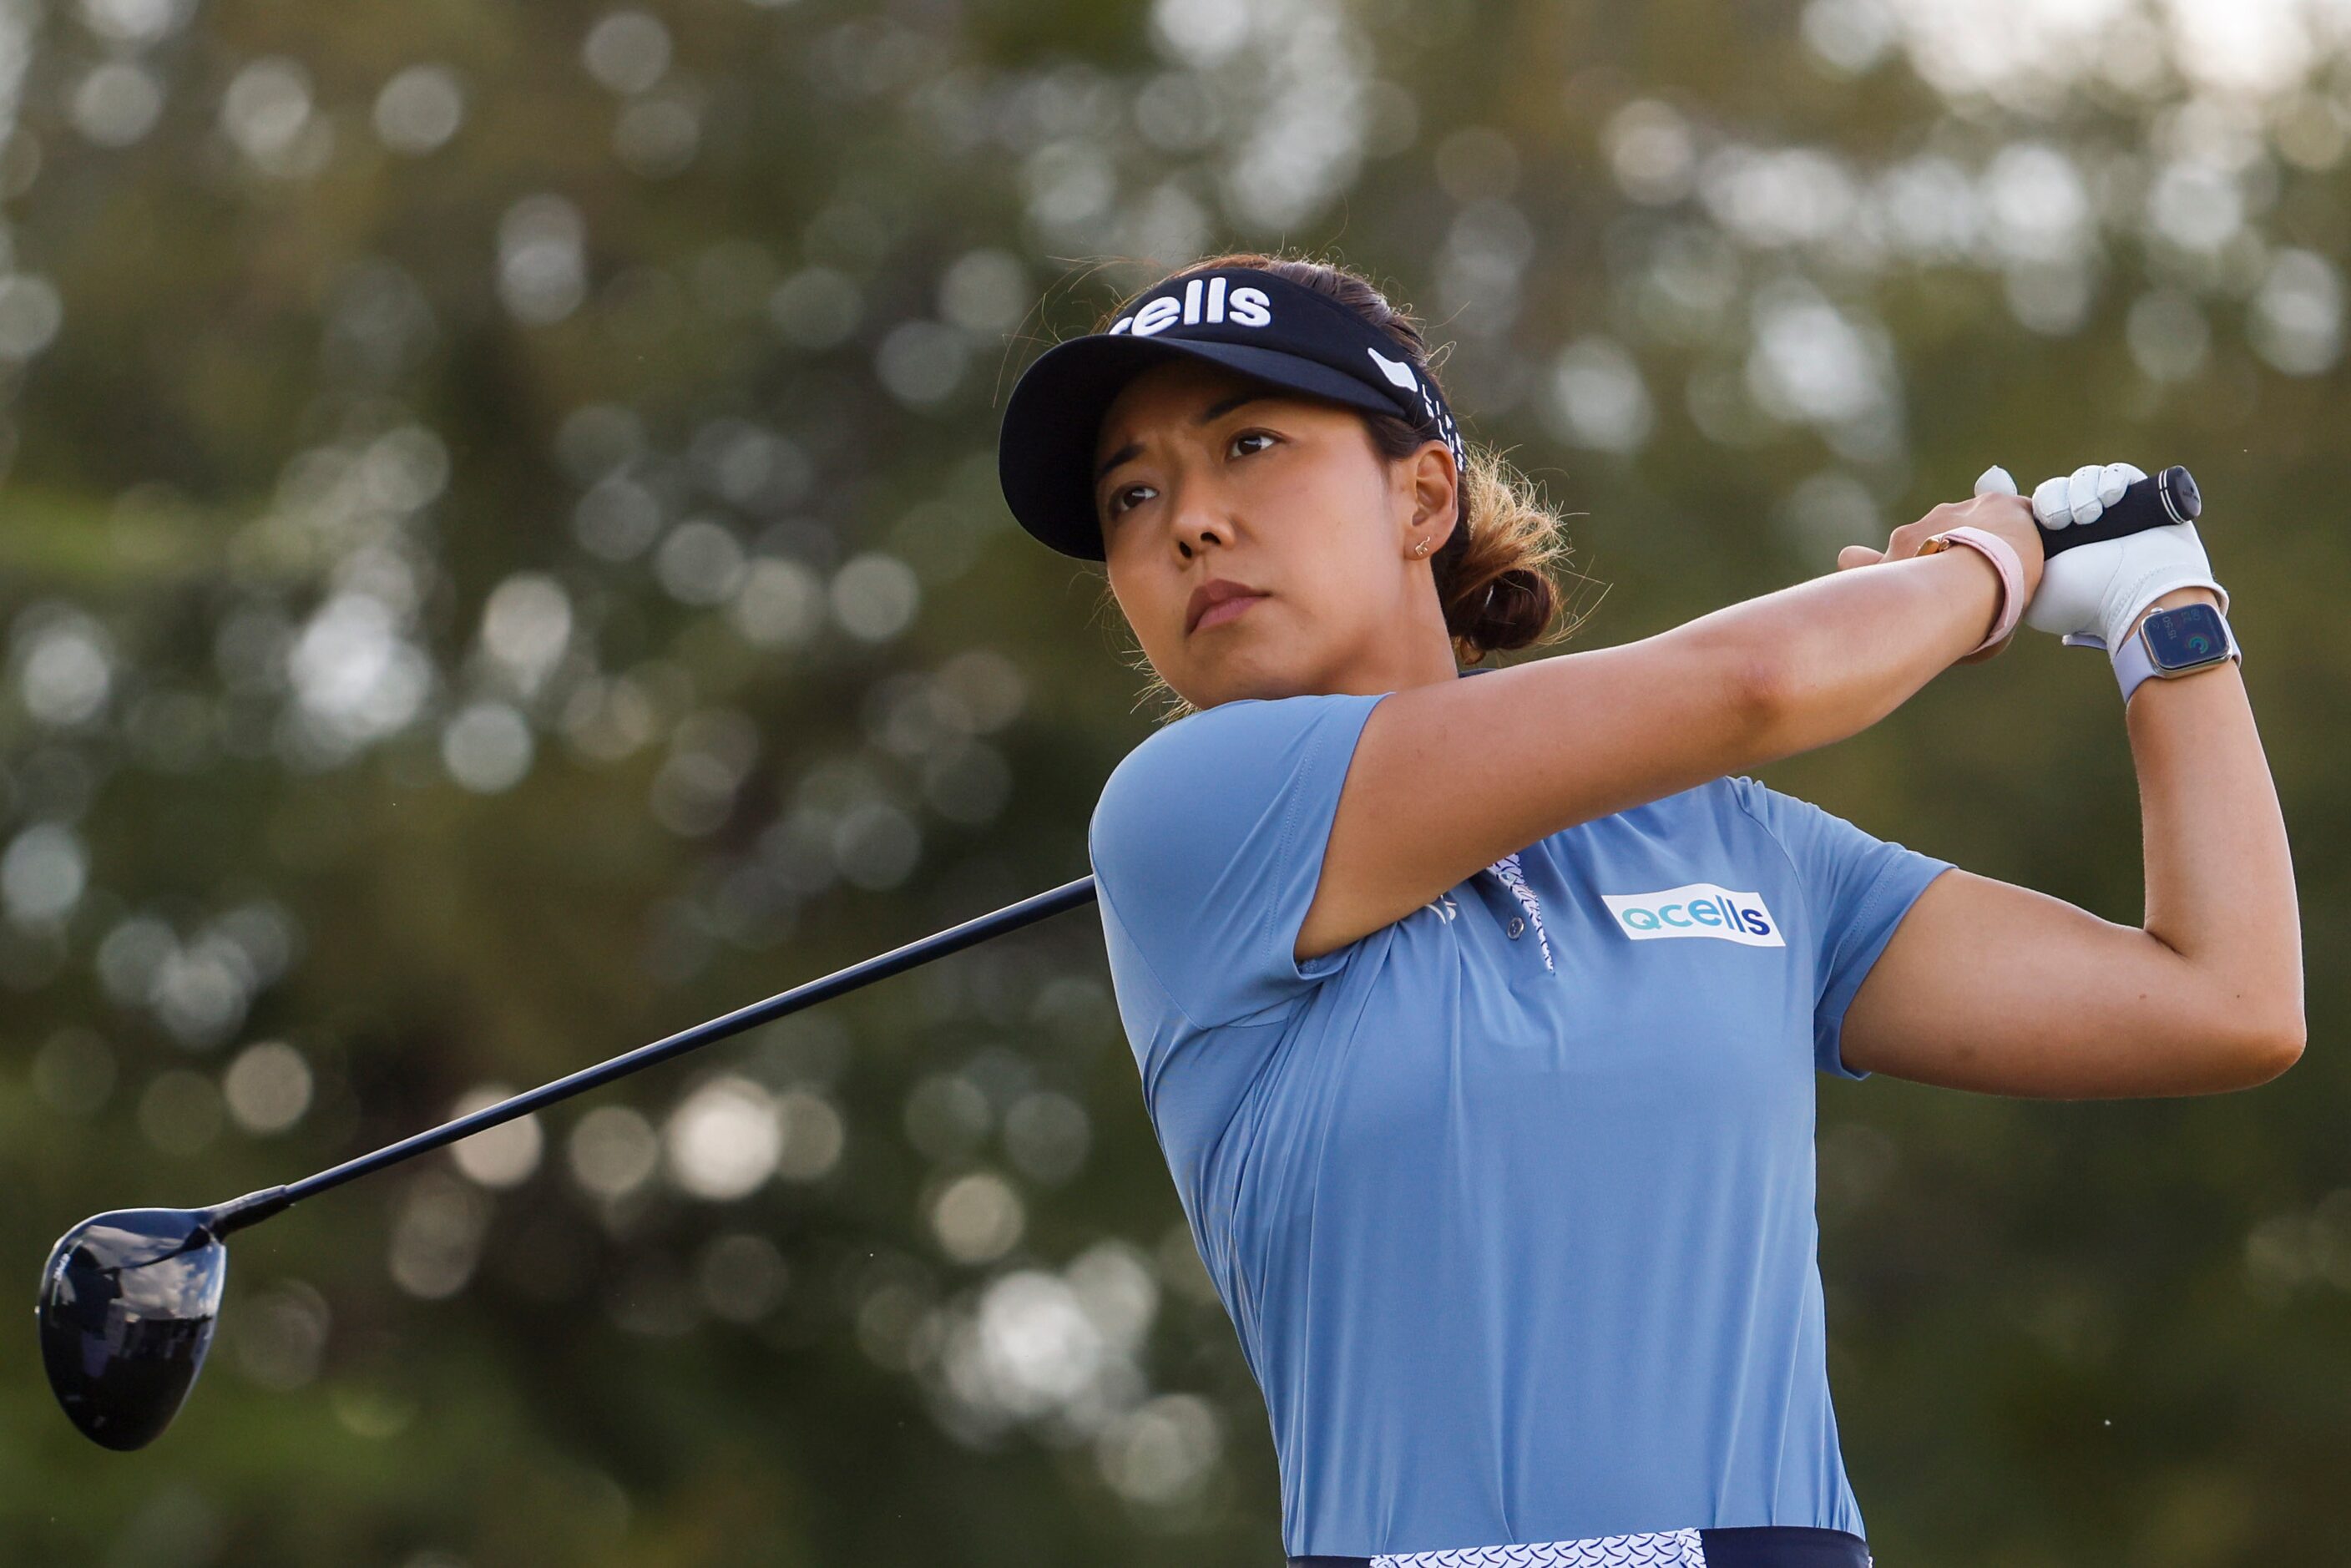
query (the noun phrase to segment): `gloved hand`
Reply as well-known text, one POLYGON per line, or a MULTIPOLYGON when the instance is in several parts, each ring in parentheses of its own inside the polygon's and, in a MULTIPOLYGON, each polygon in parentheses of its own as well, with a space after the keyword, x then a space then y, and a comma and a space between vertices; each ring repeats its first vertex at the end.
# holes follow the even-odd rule
MULTIPOLYGON (((2203 546, 2192 522, 2162 525, 2124 537, 2049 555, 2038 589, 2022 616, 2026 625, 2060 635, 2066 644, 2112 650, 2130 631, 2140 614, 2161 595, 2182 587, 2201 586, 2215 591, 2225 615, 2229 596, 2213 577, 2203 546)), ((2128 486, 2147 476, 2137 467, 2120 463, 2087 465, 2041 484, 2032 495, 2037 521, 2052 532, 2095 522, 2128 486)))

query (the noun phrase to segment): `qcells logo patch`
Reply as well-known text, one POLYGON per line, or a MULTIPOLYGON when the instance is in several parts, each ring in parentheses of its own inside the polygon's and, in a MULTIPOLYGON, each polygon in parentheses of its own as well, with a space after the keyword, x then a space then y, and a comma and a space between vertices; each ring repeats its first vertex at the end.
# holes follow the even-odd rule
POLYGON ((1716 884, 1700 883, 1650 893, 1601 895, 1625 935, 1635 941, 1676 937, 1711 937, 1755 946, 1786 946, 1777 922, 1757 892, 1728 890, 1716 884))

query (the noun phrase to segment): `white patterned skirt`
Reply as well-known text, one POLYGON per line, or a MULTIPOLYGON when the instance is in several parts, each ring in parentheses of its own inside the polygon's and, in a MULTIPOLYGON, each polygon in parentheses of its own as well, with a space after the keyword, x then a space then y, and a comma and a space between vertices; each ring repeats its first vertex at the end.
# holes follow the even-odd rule
POLYGON ((1777 1527, 1744 1529, 1686 1530, 1553 1542, 1384 1554, 1366 1558, 1315 1557, 1290 1559, 1292 1568, 1868 1568, 1872 1561, 1861 1538, 1839 1531, 1777 1527))

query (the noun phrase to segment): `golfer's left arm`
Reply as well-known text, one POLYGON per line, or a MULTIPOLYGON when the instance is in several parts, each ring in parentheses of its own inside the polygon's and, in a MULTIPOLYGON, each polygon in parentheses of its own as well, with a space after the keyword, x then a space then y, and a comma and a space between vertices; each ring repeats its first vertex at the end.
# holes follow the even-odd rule
MULTIPOLYGON (((2126 725, 2139 784, 2146 881, 2144 928, 2116 925, 2051 895, 1955 869, 1938 876, 1913 904, 1850 1004, 1843 1026, 1843 1056, 1850 1067, 1933 1084, 2014 1095, 2064 1098, 2190 1094, 2248 1087, 2277 1076, 2298 1059, 2305 1040, 2301 932, 2289 846, 2276 794, 2236 663, 2189 675, 2144 681, 2127 706, 2126 725)), ((2203 588, 2168 592, 2151 609, 2218 600, 2203 588)))

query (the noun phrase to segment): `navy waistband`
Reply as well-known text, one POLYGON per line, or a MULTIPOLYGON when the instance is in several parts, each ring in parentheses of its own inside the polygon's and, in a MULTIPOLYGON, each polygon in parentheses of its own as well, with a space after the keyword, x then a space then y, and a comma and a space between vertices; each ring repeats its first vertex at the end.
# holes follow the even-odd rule
MULTIPOLYGON (((1871 1559, 1863 1539, 1843 1531, 1797 1527, 1752 1527, 1701 1530, 1698 1533, 1708 1568, 1870 1568, 1871 1559)), ((1289 1568, 1371 1568, 1372 1558, 1314 1556, 1288 1558, 1289 1568)))

